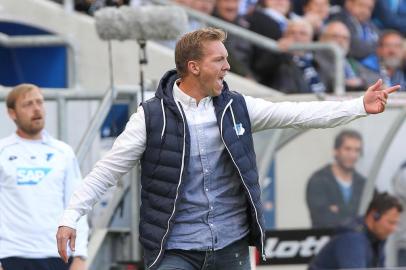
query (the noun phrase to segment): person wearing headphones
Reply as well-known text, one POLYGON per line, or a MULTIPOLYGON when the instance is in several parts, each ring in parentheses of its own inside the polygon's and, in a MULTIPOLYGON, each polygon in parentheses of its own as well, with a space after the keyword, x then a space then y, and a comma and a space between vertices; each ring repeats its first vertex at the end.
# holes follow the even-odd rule
POLYGON ((395 231, 398 225, 400 214, 404 209, 397 198, 385 192, 376 194, 369 205, 367 212, 365 216, 357 219, 351 224, 338 230, 336 235, 326 244, 311 262, 308 270, 330 269, 369 268, 384 267, 384 247, 386 239, 395 231))

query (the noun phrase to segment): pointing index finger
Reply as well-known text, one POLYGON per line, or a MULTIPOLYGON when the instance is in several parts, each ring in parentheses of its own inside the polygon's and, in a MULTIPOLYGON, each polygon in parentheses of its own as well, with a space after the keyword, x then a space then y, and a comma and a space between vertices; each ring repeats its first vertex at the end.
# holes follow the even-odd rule
POLYGON ((395 92, 399 90, 400 89, 400 85, 396 85, 394 86, 393 86, 383 90, 385 93, 390 94, 395 92))

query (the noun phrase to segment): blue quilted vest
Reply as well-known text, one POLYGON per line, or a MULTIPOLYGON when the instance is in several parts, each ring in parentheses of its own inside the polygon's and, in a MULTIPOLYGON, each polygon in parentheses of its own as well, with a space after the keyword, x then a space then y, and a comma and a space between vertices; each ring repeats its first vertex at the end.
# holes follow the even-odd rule
MULTIPOLYGON (((172 93, 174 84, 178 77, 174 69, 165 74, 160 83, 154 97, 142 104, 144 110, 147 135, 146 149, 141 160, 141 184, 140 235, 140 240, 144 248, 144 260, 148 268, 152 270, 158 267, 165 250, 165 245, 173 225, 177 206, 182 189, 182 183, 189 160, 190 141, 187 121, 181 105, 177 106, 172 93)), ((250 225, 250 245, 256 246, 264 255, 264 227, 262 207, 260 197, 260 189, 251 129, 251 125, 245 101, 242 95, 229 90, 226 82, 221 95, 212 99, 222 139, 229 154, 242 181, 250 207, 247 214, 250 225), (241 123, 246 132, 238 136, 234 127, 235 123, 241 123), (233 115, 231 112, 232 105, 233 115)))

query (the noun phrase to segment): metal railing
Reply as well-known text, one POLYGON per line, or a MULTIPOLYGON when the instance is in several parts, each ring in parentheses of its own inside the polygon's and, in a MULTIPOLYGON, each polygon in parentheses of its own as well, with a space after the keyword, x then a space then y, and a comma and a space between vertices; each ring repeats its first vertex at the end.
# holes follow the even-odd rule
POLYGON ((66 46, 68 50, 67 56, 68 60, 67 66, 68 72, 68 88, 77 88, 78 84, 77 71, 77 65, 76 52, 73 44, 66 39, 60 36, 52 35, 34 35, 14 36, 10 36, 0 32, 0 46, 11 48, 36 47, 59 46, 66 46))

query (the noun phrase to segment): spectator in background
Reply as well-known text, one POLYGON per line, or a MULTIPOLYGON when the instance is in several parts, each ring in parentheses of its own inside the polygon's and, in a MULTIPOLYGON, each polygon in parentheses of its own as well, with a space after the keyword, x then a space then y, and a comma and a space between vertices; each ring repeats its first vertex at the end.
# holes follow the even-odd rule
MULTIPOLYGON (((399 224, 399 228, 396 233, 395 237, 397 252, 397 266, 402 267, 406 266, 406 214, 402 213, 399 224)), ((392 183, 393 187, 394 195, 398 198, 404 208, 406 207, 406 162, 401 165, 394 178, 392 183)))
POLYGON ((403 46, 403 37, 398 31, 394 30, 387 30, 382 33, 379 39, 378 43, 378 47, 376 52, 376 56, 369 58, 365 63, 366 66, 380 77, 383 79, 384 84, 388 85, 401 84, 401 90, 405 91, 406 87, 406 68, 405 64, 404 59, 405 50, 403 46))
POLYGON ((44 129, 45 114, 43 97, 39 88, 30 84, 22 84, 15 87, 8 95, 6 100, 8 113, 17 126, 17 132, 0 141, 0 248, 0 261, 4 270, 84 270, 87 253, 87 245, 88 229, 85 216, 79 220, 77 247, 70 267, 58 258, 58 252, 56 248, 55 229, 58 219, 65 208, 75 187, 81 182, 81 176, 78 164, 74 153, 70 146, 51 137, 44 129))
POLYGON ((289 22, 284 36, 279 40, 278 44, 279 48, 285 53, 275 54, 267 58, 255 59, 256 64, 258 65, 263 63, 269 65, 274 65, 273 69, 264 70, 262 83, 286 93, 324 93, 326 90, 325 84, 321 81, 322 76, 319 66, 311 52, 295 51, 291 53, 286 51, 290 46, 296 43, 306 44, 312 42, 313 32, 310 23, 302 19, 296 19, 289 22))
POLYGON ((336 6, 343 7, 344 5, 345 0, 330 0, 330 4, 333 6, 336 6))
MULTIPOLYGON (((78 0, 80 1, 75 1, 75 10, 79 12, 87 13, 87 14, 91 15, 91 7, 95 6, 96 0, 78 0)), ((99 5, 101 6, 97 8, 99 8, 103 5, 99 5)))
MULTIPOLYGON (((350 44, 350 33, 347 27, 341 21, 332 21, 326 25, 320 37, 320 42, 325 43, 332 43, 338 45, 345 57, 344 69, 345 81, 345 86, 347 91, 356 91, 361 90, 370 84, 379 79, 379 77, 376 73, 371 71, 352 58, 348 57, 348 53, 350 44)), ((334 60, 331 52, 326 50, 324 50, 315 52, 315 56, 323 72, 324 77, 323 79, 328 89, 333 89, 333 84, 335 80, 335 68, 332 64, 334 60)))
MULTIPOLYGON (((299 15, 303 15, 304 13, 304 7, 306 2, 308 2, 308 0, 291 0, 292 6, 293 6, 292 9, 295 13, 299 15)), ((343 5, 343 1, 345 0, 329 0, 328 2, 330 7, 334 9, 335 10, 339 10, 343 5)))
POLYGON ((382 193, 375 196, 369 205, 366 215, 358 219, 353 223, 340 230, 321 250, 312 261, 309 266, 309 270, 342 269, 360 269, 384 267, 385 256, 384 251, 385 240, 396 230, 399 221, 399 217, 403 209, 397 198, 386 193, 382 193))
MULTIPOLYGON (((295 15, 290 14, 290 0, 259 0, 257 9, 248 17, 249 25, 249 30, 262 35, 271 39, 278 40, 281 38, 287 26, 289 18, 295 15)), ((256 80, 265 85, 270 86, 271 75, 270 74, 278 63, 275 57, 279 57, 275 53, 263 48, 259 46, 253 46, 252 51, 251 68, 254 73, 256 80)))
POLYGON ((191 3, 191 7, 196 10, 206 14, 210 14, 212 13, 216 3, 216 0, 194 0, 189 3, 191 3))
MULTIPOLYGON (((216 0, 171 0, 174 2, 178 4, 183 5, 196 10, 203 13, 207 15, 212 15, 216 2, 216 0)), ((207 25, 202 21, 192 18, 188 18, 188 23, 187 32, 191 32, 199 29, 207 27, 207 25)), ((162 40, 164 41, 159 41, 159 43, 165 46, 174 50, 176 45, 176 40, 162 40)))
POLYGON ((313 28, 314 36, 314 40, 317 40, 322 28, 325 24, 325 23, 329 16, 330 5, 328 0, 306 0, 304 1, 303 12, 304 10, 303 17, 308 21, 309 21, 313 28))
MULTIPOLYGON (((216 0, 194 0, 190 2, 190 7, 205 14, 210 15, 212 14, 216 3, 216 0)), ((194 31, 207 26, 204 22, 197 20, 191 18, 190 20, 189 18, 189 31, 194 31)))
POLYGON ((129 5, 130 1, 131 0, 76 0, 75 3, 75 10, 86 13, 90 15, 93 15, 95 11, 96 11, 101 8, 108 6, 114 6, 118 7, 124 5, 129 5))
POLYGON ((258 3, 259 6, 248 19, 250 24, 249 29, 257 33, 272 39, 277 40, 281 38, 286 29, 289 20, 298 16, 293 14, 290 11, 290 0, 260 0, 258 3))
POLYGON ((379 36, 379 32, 376 26, 372 23, 371 16, 373 8, 374 8, 375 0, 345 0, 345 8, 340 12, 331 17, 334 20, 338 20, 344 23, 349 29, 351 34, 351 38, 349 56, 354 58, 359 61, 362 61, 371 55, 375 53, 379 36))
MULTIPOLYGON (((228 52, 228 60, 231 67, 230 71, 245 77, 254 78, 250 69, 250 62, 252 55, 252 49, 251 44, 247 41, 237 36, 228 33, 226 42, 224 44, 228 52)), ((239 16, 238 12, 240 0, 217 0, 215 10, 213 16, 217 17, 226 21, 245 28, 248 28, 248 23, 243 16, 239 16)))
POLYGON ((345 223, 356 217, 366 179, 355 170, 355 166, 361 155, 362 151, 362 137, 357 131, 351 130, 344 130, 336 136, 334 146, 334 163, 330 164, 315 172, 308 181, 306 192, 306 200, 312 223, 312 227, 317 228, 332 227, 336 227, 345 223))
POLYGON ((373 19, 376 24, 382 29, 392 29, 401 32, 403 36, 406 36, 406 0, 395 0, 397 1, 389 0, 376 0, 376 2, 373 14, 373 19))
POLYGON ((240 2, 239 9, 239 14, 243 16, 251 15, 254 12, 256 4, 257 4, 257 0, 243 0, 240 2))
POLYGON ((182 5, 189 7, 191 7, 193 0, 174 0, 172 1, 182 5))

